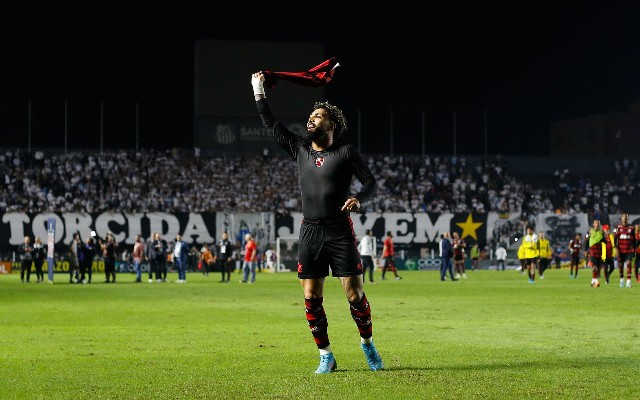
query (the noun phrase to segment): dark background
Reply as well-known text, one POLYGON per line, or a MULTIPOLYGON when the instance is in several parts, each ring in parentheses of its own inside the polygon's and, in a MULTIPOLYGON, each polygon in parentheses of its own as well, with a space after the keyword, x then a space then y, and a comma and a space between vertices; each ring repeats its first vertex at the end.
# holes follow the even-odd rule
MULTIPOLYGON (((64 147, 64 106, 68 106, 68 148, 99 148, 100 105, 103 106, 104 148, 133 147, 133 132, 139 131, 141 148, 192 147, 194 118, 194 50, 197 39, 273 41, 323 43, 326 57, 336 56, 341 65, 325 91, 328 100, 344 108, 352 128, 360 130, 368 152, 387 152, 392 145, 396 152, 420 152, 424 116, 426 151, 432 154, 483 154, 485 131, 490 154, 549 155, 549 122, 625 109, 630 102, 640 101, 640 13, 633 3, 560 1, 547 4, 467 5, 463 3, 383 8, 358 4, 349 15, 337 4, 300 4, 294 9, 270 6, 245 6, 243 10, 156 9, 133 10, 112 6, 103 10, 38 10, 38 14, 6 13, 0 46, 0 133, 4 147, 27 147, 28 105, 31 101, 32 147, 64 147), (455 140, 453 136, 453 112, 456 116, 455 140)), ((242 88, 251 99, 249 76, 242 88)), ((276 88, 286 95, 286 86, 276 88)), ((324 60, 314 60, 310 67, 324 60)))

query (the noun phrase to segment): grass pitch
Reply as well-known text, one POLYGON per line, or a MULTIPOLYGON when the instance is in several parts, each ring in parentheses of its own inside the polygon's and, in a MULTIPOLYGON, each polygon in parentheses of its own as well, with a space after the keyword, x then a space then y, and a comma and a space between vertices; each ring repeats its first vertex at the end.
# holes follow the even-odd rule
POLYGON ((590 288, 590 270, 580 270, 579 279, 569 279, 568 269, 546 271, 545 278, 532 285, 516 271, 469 271, 467 280, 441 282, 436 271, 399 271, 404 279, 381 281, 377 271, 377 284, 364 286, 373 311, 374 340, 385 362, 385 371, 370 372, 359 346, 359 337, 337 278, 327 278, 324 304, 329 320, 329 334, 339 367, 337 372, 319 376, 313 373, 320 359, 305 319, 302 292, 295 273, 259 274, 254 285, 238 283, 239 275, 234 273, 231 284, 218 283, 220 275, 188 274, 188 284, 174 284, 178 276, 170 274, 168 283, 133 283, 133 275, 119 274, 117 284, 104 284, 97 274, 92 285, 67 284, 67 275, 56 275, 56 284, 21 283, 18 274, 0 276, 0 371, 0 399, 467 399, 533 398, 538 399, 637 399, 640 365, 638 331, 640 284, 620 289, 616 272, 611 284, 590 288))

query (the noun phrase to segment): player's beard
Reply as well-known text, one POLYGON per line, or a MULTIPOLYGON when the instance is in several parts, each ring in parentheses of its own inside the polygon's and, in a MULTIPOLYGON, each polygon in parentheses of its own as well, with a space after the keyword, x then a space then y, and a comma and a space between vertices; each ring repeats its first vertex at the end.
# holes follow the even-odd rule
POLYGON ((316 142, 321 139, 326 135, 326 131, 321 127, 317 126, 312 132, 308 132, 307 134, 307 138, 312 141, 316 142))

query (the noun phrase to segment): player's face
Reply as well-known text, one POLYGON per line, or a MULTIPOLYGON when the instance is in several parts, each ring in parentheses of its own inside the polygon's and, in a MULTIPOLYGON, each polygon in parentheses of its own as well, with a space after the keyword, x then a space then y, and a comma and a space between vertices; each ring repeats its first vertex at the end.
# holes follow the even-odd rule
POLYGON ((311 113, 307 125, 307 130, 308 136, 310 140, 315 141, 324 137, 327 133, 333 126, 328 114, 324 108, 318 108, 311 113))
POLYGON ((621 219, 623 225, 627 225, 628 223, 628 214, 622 214, 621 219))

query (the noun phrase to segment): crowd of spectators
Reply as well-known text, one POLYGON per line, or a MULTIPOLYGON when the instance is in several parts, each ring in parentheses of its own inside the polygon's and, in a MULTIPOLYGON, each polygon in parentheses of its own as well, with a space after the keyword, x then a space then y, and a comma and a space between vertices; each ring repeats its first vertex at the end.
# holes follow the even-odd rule
MULTIPOLYGON (((97 152, 26 153, 20 150, 6 150, 0 153, 0 213, 9 212, 39 213, 44 212, 251 212, 272 211, 283 214, 300 211, 301 204, 295 162, 283 154, 233 155, 226 154, 206 155, 175 150, 166 151, 146 150, 128 150, 97 152)), ((366 212, 476 212, 522 213, 525 218, 541 212, 586 213, 620 213, 620 197, 631 196, 638 185, 638 160, 630 160, 612 165, 611 178, 596 182, 584 177, 572 177, 568 170, 557 171, 550 184, 539 186, 510 174, 500 156, 483 159, 470 166, 464 157, 371 155, 365 158, 378 180, 379 190, 373 202, 366 204, 366 212)), ((357 190, 358 182, 354 180, 353 189, 357 190)))

